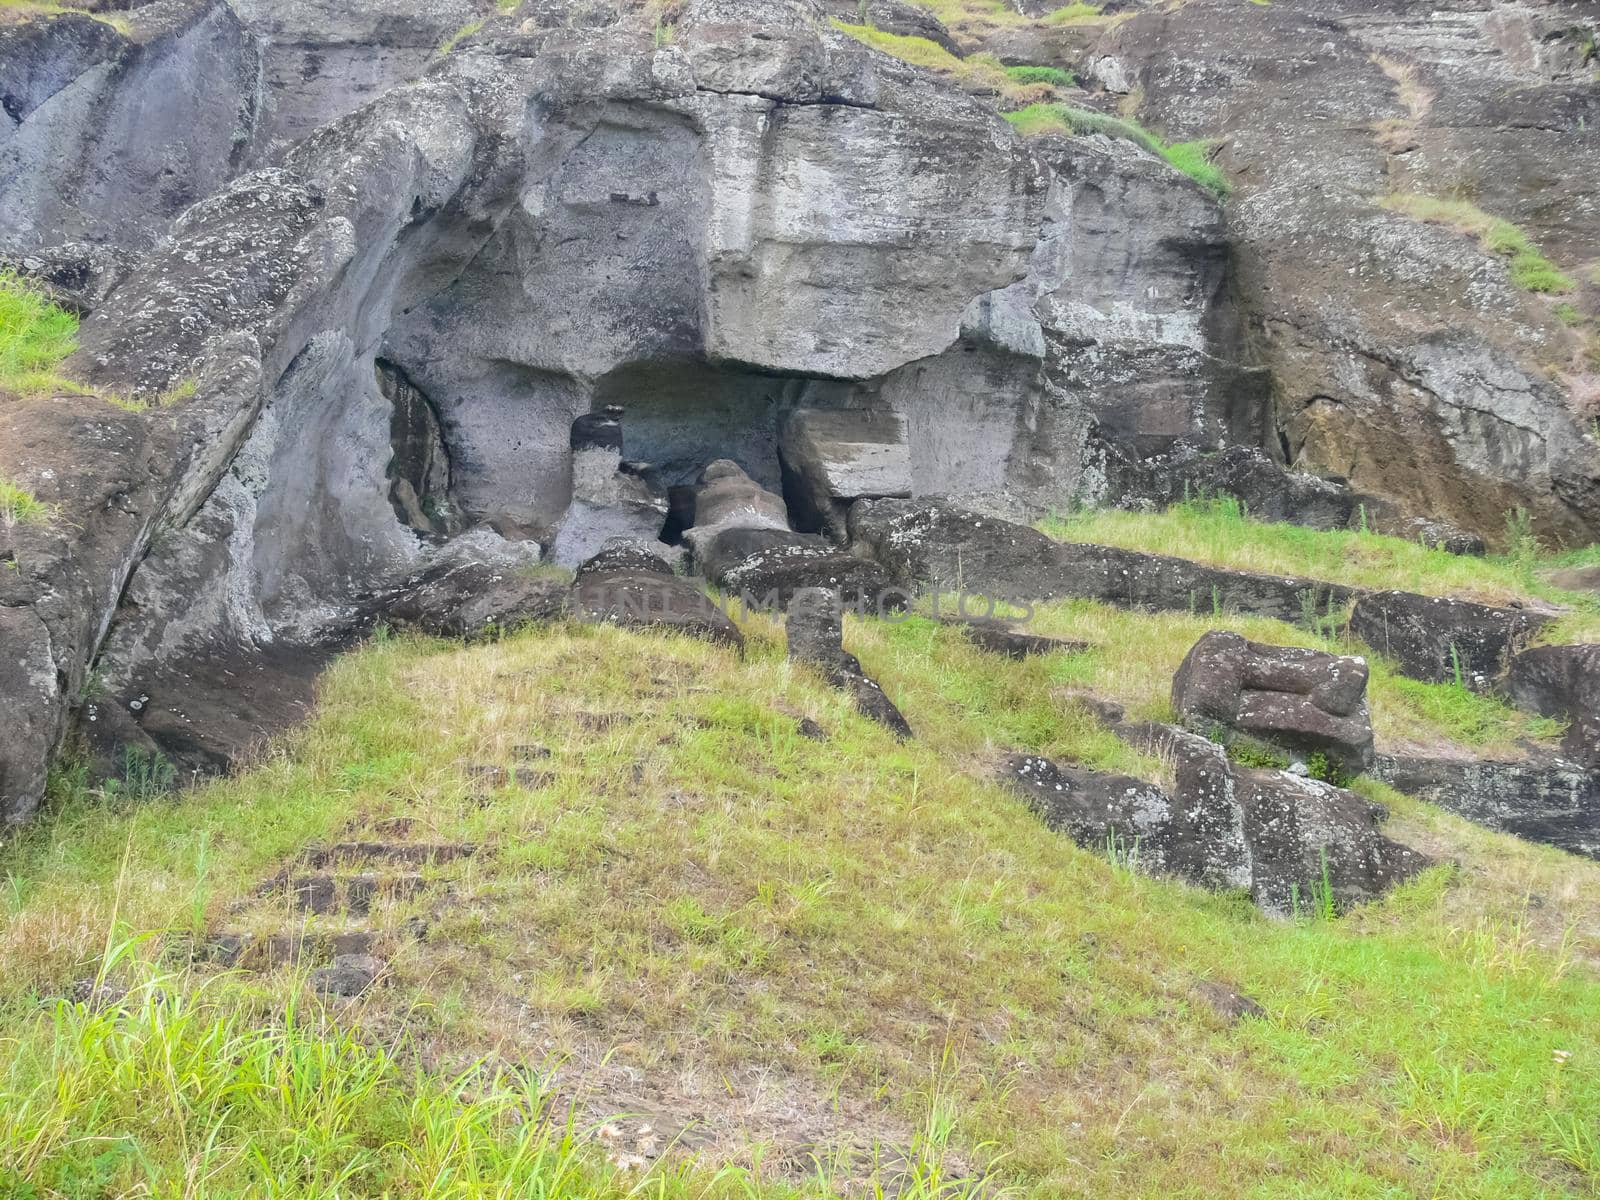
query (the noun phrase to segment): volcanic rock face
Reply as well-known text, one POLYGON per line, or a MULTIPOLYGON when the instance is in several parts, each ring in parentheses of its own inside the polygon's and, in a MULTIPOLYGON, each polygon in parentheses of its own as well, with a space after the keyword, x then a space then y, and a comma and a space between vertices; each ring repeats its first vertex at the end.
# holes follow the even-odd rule
POLYGON ((806 528, 827 533, 841 540, 845 537, 849 504, 863 497, 909 497, 912 493, 911 462, 904 415, 892 410, 834 410, 798 409, 788 415, 780 432, 779 451, 784 473, 785 489, 796 505, 795 520, 806 528))
POLYGON ((1239 282, 1261 350, 1273 372, 1276 433, 1292 462, 1348 476, 1358 488, 1401 500, 1413 515, 1441 516, 1478 533, 1497 534, 1504 511, 1519 505, 1531 509, 1547 537, 1582 542, 1592 538, 1600 512, 1595 440, 1587 425, 1596 403, 1594 368, 1547 303, 1516 288, 1502 259, 1480 252, 1470 236, 1387 209, 1378 202, 1391 192, 1472 198, 1483 211, 1513 222, 1564 265, 1591 262, 1600 252, 1600 148, 1592 134, 1600 109, 1592 80, 1595 21, 1592 5, 1459 0, 1433 5, 1344 0, 1310 6, 1193 0, 1181 5, 1148 3, 1109 31, 1090 56, 1087 75, 1138 103, 1139 118, 1174 139, 1218 139, 1239 195, 1230 206, 1230 224, 1240 239, 1239 282))
POLYGON ((0 28, 0 89, 6 113, 0 119, 0 209, 7 214, 0 251, 34 251, 75 240, 141 250, 156 241, 170 220, 223 185, 237 169, 253 125, 259 66, 253 41, 233 8, 213 0, 181 0, 155 6, 123 30, 81 12, 0 28))
MULTIPOLYGON (((571 424, 583 412, 630 400, 630 455, 653 465, 662 491, 731 450, 771 487, 780 484, 774 438, 780 407, 803 399, 827 402, 952 345, 970 303, 1024 276, 1042 221, 1048 173, 991 112, 832 32, 811 4, 701 2, 688 5, 676 44, 658 50, 645 27, 615 11, 586 27, 508 26, 344 117, 351 95, 273 94, 264 132, 228 114, 229 141, 213 148, 204 120, 160 143, 190 147, 189 208, 84 324, 74 369, 106 389, 151 399, 199 383, 172 411, 136 417, 81 401, 8 407, 0 470, 91 532, 70 555, 26 542, 5 612, 18 676, 0 708, 8 820, 31 811, 68 706, 95 654, 116 703, 131 702, 152 661, 223 643, 309 642, 344 636, 440 553, 426 489, 443 489, 452 517, 520 545, 549 548, 575 497, 571 424), (406 380, 405 405, 433 423, 400 421, 376 363, 406 380), (273 164, 250 172, 231 139, 235 126, 273 164), (79 497, 67 485, 91 459, 98 484, 79 497), (229 346, 228 369, 197 374, 196 363, 229 346), (416 453, 435 434, 439 456, 416 453)), ((48 173, 30 144, 82 145, 100 169, 139 177, 126 160, 150 139, 96 139, 61 108, 62 90, 125 51, 111 32, 85 26, 34 55, 15 90, 31 99, 8 116, 3 181, 39 236, 50 226, 139 247, 129 223, 161 224, 181 207, 126 187, 110 207, 76 184, 67 210, 46 205, 48 173)), ((104 114, 149 101, 156 85, 137 74, 180 52, 210 26, 276 46, 274 23, 314 24, 313 15, 278 12, 252 33, 220 6, 146 47, 90 97, 104 114)), ((222 84, 210 63, 180 59, 185 86, 206 91, 208 121, 256 82, 222 84)))

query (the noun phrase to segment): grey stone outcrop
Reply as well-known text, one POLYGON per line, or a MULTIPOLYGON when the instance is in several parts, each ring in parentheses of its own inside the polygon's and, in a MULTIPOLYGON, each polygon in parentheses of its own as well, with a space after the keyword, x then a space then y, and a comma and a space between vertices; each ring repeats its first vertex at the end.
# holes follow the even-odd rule
POLYGON ((1245 890, 1266 913, 1286 917, 1325 901, 1340 909, 1373 898, 1431 864, 1427 858, 1381 834, 1382 810, 1354 793, 1283 771, 1246 769, 1230 763, 1222 747, 1199 736, 1167 727, 1146 727, 1144 737, 1173 759, 1175 780, 1170 791, 1145 781, 1061 765, 1039 756, 1012 756, 1001 764, 999 780, 1026 799, 1048 825, 1088 849, 1113 854, 1149 873, 1172 876, 1212 890, 1245 890))

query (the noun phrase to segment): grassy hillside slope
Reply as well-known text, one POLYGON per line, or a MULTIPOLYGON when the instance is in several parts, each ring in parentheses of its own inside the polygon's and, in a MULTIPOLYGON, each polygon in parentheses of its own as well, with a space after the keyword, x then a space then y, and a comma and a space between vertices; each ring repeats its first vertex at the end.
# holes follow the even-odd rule
POLYGON ((846 639, 904 709, 920 738, 901 746, 784 658, 775 627, 751 618, 748 658, 676 638, 559 626, 479 647, 388 637, 341 661, 326 679, 320 716, 247 774, 176 797, 99 807, 63 778, 53 819, 0 853, 6 907, 0 930, 0 1192, 10 1195, 423 1196, 823 1194, 881 1186, 915 1195, 1144 1196, 1554 1196, 1595 1192, 1600 1101, 1600 866, 1490 833, 1390 793, 1391 833, 1457 865, 1439 866, 1383 902, 1334 920, 1266 921, 1243 900, 1147 879, 1045 831, 1021 803, 985 781, 997 753, 1022 746, 1121 769, 1158 773, 1071 701, 1075 687, 1117 681, 1132 703, 1159 706, 1157 649, 1136 653, 1135 618, 1076 604, 1042 614, 1039 627, 1104 641, 1099 650, 1020 664, 984 657, 930 622, 852 624, 846 639), (304 917, 258 887, 311 843, 375 837, 475 844, 477 854, 422 869, 422 891, 379 901, 369 919, 391 974, 362 1000, 325 1006, 305 993, 303 969, 227 973, 187 965, 187 941, 213 931, 342 930, 350 917, 304 917), (46 1004, 110 952, 110 978, 156 981, 120 1010, 46 1004), (648 1170, 615 1146, 643 1121, 676 1149, 648 1170), (1248 993, 1266 1014, 1236 1022, 1205 1001, 1209 983, 1248 993), (506 785, 485 787, 475 766, 514 767, 506 785))

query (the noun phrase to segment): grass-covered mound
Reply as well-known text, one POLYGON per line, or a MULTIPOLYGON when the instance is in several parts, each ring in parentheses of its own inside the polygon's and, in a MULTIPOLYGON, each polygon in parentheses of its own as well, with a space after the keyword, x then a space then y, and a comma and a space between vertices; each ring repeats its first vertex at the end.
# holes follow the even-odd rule
POLYGON ((692 641, 585 628, 540 629, 476 649, 416 639, 380 640, 332 669, 317 719, 249 773, 173 798, 106 811, 60 780, 52 817, 0 854, 5 889, 0 1074, 0 1179, 16 1195, 470 1196, 826 1192, 907 1155, 922 1166, 911 1195, 1007 1186, 1029 1196, 1365 1195, 1550 1196, 1591 1189, 1600 1175, 1593 1132, 1600 1110, 1599 866, 1484 831, 1393 794, 1390 833, 1448 861, 1384 901, 1334 921, 1270 922, 1243 901, 1144 878, 1045 831, 1020 802, 985 781, 996 753, 1022 747, 1122 770, 1160 772, 1089 719, 1071 692, 1121 678, 1126 699, 1160 703, 1129 615, 1067 604, 1040 616, 1040 629, 1106 640, 1101 650, 1020 663, 987 657, 929 622, 851 624, 847 638, 920 734, 902 746, 784 658, 773 626, 753 618, 748 659, 692 641), (268 933, 305 921, 252 891, 310 841, 360 837, 402 816, 418 839, 475 843, 477 856, 426 868, 435 898, 393 898, 373 911, 394 978, 349 1009, 324 1014, 289 968, 260 977, 190 973, 165 949, 216 927, 268 933), (699 1128, 700 1165, 608 1179, 597 1145, 564 1141, 568 1103, 586 1096, 589 1112, 644 1109, 699 1128), (101 959, 107 945, 131 945, 111 974, 159 977, 164 1000, 137 991, 125 1016, 37 1005, 101 959), (514 763, 531 743, 549 751, 535 771, 484 797, 469 766, 514 763), (1201 1001, 1205 981, 1248 992, 1267 1014, 1234 1024, 1201 1001), (807 1183, 803 1146, 861 1146, 855 1166, 807 1183), (481 1058, 524 1074, 460 1074, 481 1058), (409 917, 427 921, 424 940, 403 932, 409 917))

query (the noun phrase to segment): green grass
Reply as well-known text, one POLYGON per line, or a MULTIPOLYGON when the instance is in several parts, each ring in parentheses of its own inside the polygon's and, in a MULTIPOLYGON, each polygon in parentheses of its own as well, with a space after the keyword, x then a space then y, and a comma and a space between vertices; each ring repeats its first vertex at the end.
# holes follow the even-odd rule
POLYGON ((943 74, 965 89, 999 96, 1004 103, 1015 105, 1032 103, 1054 94, 1053 88, 1072 86, 1073 79, 1070 73, 1056 68, 1036 66, 1006 68, 992 53, 977 53, 961 58, 930 39, 895 34, 867 25, 852 24, 835 19, 832 23, 836 28, 866 45, 914 66, 943 74))
POLYGON ((1131 141, 1165 160, 1173 167, 1196 181, 1220 198, 1226 198, 1231 189, 1225 175, 1209 158, 1211 145, 1203 141, 1169 144, 1133 121, 1098 112, 1057 103, 1041 102, 1004 116, 1025 136, 1032 137, 1047 133, 1056 133, 1072 136, 1099 134, 1131 141))
POLYGON ((1063 25, 1084 24, 1095 20, 1101 16, 1102 7, 1096 3, 1068 3, 1052 11, 1045 18, 1046 24, 1063 25))
POLYGON ((77 318, 52 303, 40 289, 14 274, 0 272, 0 390, 23 396, 43 394, 58 390, 77 390, 74 385, 62 379, 55 373, 62 361, 76 349, 77 318))
POLYGON ((1024 84, 1043 83, 1059 88, 1070 88, 1077 82, 1071 72, 1053 67, 1029 65, 1018 65, 1005 68, 1006 76, 1015 82, 1024 84))
POLYGON ((1563 294, 1575 290, 1575 283, 1538 250, 1526 233, 1510 222, 1495 217, 1467 201, 1442 199, 1413 193, 1393 193, 1379 200, 1382 207, 1428 222, 1446 225, 1477 238, 1485 251, 1509 259, 1508 270, 1513 284, 1527 292, 1563 294))
POLYGON ((1095 111, 1056 103, 1040 103, 1005 116, 1026 137, 1048 132, 1076 135, 1101 134, 1134 142, 1153 153, 1161 154, 1164 142, 1134 122, 1095 111))
POLYGON ((1541 565, 1575 565, 1567 555, 1529 563, 1511 555, 1480 558, 1454 555, 1402 539, 1352 530, 1319 531, 1287 524, 1252 521, 1236 500, 1225 498, 1179 504, 1154 515, 1100 509, 1047 519, 1040 528, 1060 540, 1092 542, 1175 556, 1239 569, 1304 576, 1358 587, 1407 590, 1429 595, 1446 595, 1498 605, 1535 599, 1568 606, 1573 611, 1545 631, 1545 640, 1568 642, 1600 638, 1600 605, 1591 594, 1566 592, 1539 582, 1536 569, 1541 565))
MULTIPOLYGON (((0 1072, 0 1091, 10 1102, 0 1114, 0 1190, 16 1200, 102 1195, 478 1197, 622 1198, 637 1194, 640 1180, 617 1164, 576 1110, 557 1111, 549 1089, 553 1073, 479 1060, 449 1074, 421 1071, 413 1064, 417 1047, 373 1045, 292 993, 275 1002, 250 996, 224 978, 201 980, 156 975, 141 983, 121 1007, 99 1010, 59 1001, 40 1014, 13 1006, 2 1014, 15 1036, 0 1072)), ((655 1171, 649 1191, 659 1197, 786 1193, 745 1171, 698 1172, 689 1164, 655 1171)), ((977 1181, 946 1185, 940 1131, 931 1121, 909 1149, 906 1194, 926 1200, 961 1198, 977 1181)), ((824 1173, 815 1193, 837 1194, 824 1173)))
MULTIPOLYGON (((1009 0, 916 0, 919 6, 933 13, 944 24, 952 30, 976 34, 988 29, 1033 24, 1039 19, 1024 16, 1009 0)), ((1102 6, 1092 3, 1068 3, 1053 10, 1042 18, 1043 24, 1074 25, 1092 23, 1100 17, 1102 6)))
POLYGON ((1475 693, 1458 683, 1440 685, 1423 683, 1400 675, 1393 666, 1372 655, 1373 673, 1372 692, 1385 698, 1390 710, 1403 710, 1416 730, 1443 730, 1451 743, 1477 750, 1489 749, 1514 753, 1515 744, 1526 738, 1556 738, 1564 731, 1564 722, 1521 715, 1494 697, 1475 693))
POLYGON ((60 364, 77 349, 78 317, 53 303, 42 289, 15 274, 0 271, 0 393, 26 398, 64 392, 79 396, 93 396, 123 410, 138 413, 179 403, 196 395, 198 381, 190 376, 156 399, 133 398, 97 389, 59 375, 60 364))
POLYGON ((1600 542, 1589 546, 1563 551, 1549 557, 1549 565, 1560 567, 1574 567, 1594 565, 1600 565, 1600 542))
POLYGON ((1220 197, 1226 197, 1231 189, 1224 172, 1211 161, 1212 144, 1205 141, 1192 141, 1182 143, 1170 144, 1163 147, 1162 154, 1171 165, 1220 197))
POLYGON ((1016 663, 983 655, 929 621, 850 623, 846 641, 903 707, 919 738, 901 745, 784 657, 774 624, 747 620, 748 658, 680 639, 558 626, 471 648, 409 637, 382 640, 333 666, 315 719, 249 773, 173 798, 104 806, 58 779, 53 817, 0 850, 0 1153, 16 1194, 380 1197, 834 1194, 844 1186, 781 1168, 781 1148, 846 1140, 933 1160, 912 1195, 1240 1196, 1380 1196, 1540 1197, 1593 1191, 1600 1170, 1588 1132, 1600 1114, 1600 866, 1493 834, 1362 780, 1394 813, 1388 832, 1460 867, 1436 869, 1384 900, 1336 920, 1266 921, 1241 901, 1146 878, 1044 831, 1023 804, 985 781, 995 755, 1020 746, 1127 770, 1149 767, 1084 716, 1072 691, 1105 678, 1158 700, 1150 643, 1179 644, 1190 617, 1155 635, 1135 615, 1072 603, 1041 612, 1040 628, 1104 641, 1095 652, 1016 663), (174 975, 165 947, 204 927, 282 928, 289 916, 254 888, 309 841, 356 836, 397 815, 417 821, 418 838, 473 841, 485 852, 435 869, 453 902, 395 901, 372 918, 384 930, 424 915, 430 935, 385 942, 394 982, 337 1012, 301 999, 302 975, 174 975), (616 1179, 565 1119, 580 1098, 594 1114, 654 1104, 706 1120, 703 1160, 616 1179), (34 1006, 34 999, 106 960, 115 976, 161 987, 137 991, 126 1015, 34 1006), (511 762, 511 746, 547 746, 549 773, 475 799, 461 764, 511 762), (1268 1017, 1230 1025, 1196 999, 1197 980, 1220 980, 1257 998, 1268 1017), (508 1074, 484 1063, 560 1064, 554 1076, 508 1074), (821 723, 825 741, 800 736, 801 716, 821 723))
POLYGON ((8 528, 24 524, 38 524, 47 522, 53 516, 50 506, 38 500, 32 492, 0 477, 0 524, 8 528))
POLYGON ((448 56, 463 40, 476 34, 483 28, 485 21, 480 19, 465 24, 449 36, 438 48, 436 52, 439 57, 448 56))
POLYGON ((836 28, 868 46, 911 64, 925 68, 959 74, 964 68, 963 60, 932 40, 920 37, 899 35, 877 29, 876 26, 851 24, 836 19, 832 22, 836 28))

